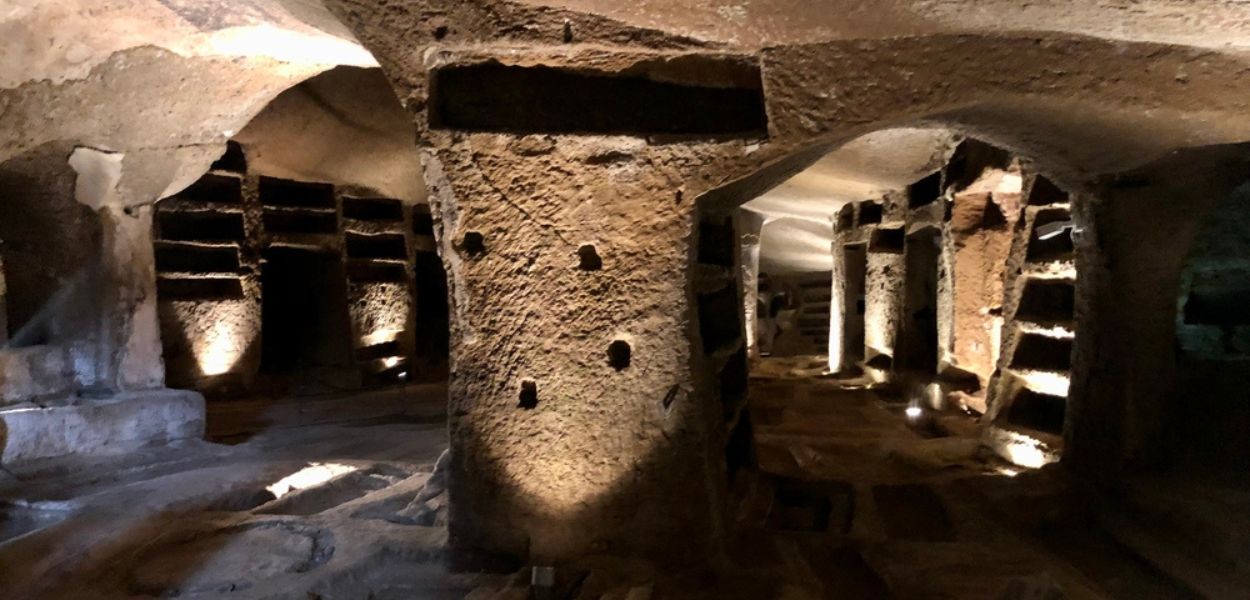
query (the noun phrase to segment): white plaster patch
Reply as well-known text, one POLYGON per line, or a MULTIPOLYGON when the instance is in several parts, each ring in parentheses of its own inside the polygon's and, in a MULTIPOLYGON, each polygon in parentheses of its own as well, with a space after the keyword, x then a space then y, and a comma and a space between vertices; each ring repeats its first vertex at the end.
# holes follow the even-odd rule
POLYGON ((75 185, 75 200, 97 211, 104 206, 118 202, 117 186, 121 178, 121 172, 124 153, 106 151, 85 147, 76 147, 67 162, 78 175, 75 185))

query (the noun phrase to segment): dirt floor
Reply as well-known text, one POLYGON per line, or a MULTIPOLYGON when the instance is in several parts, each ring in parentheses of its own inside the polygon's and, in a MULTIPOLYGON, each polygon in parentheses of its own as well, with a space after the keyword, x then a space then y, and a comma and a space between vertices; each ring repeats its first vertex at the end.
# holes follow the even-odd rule
MULTIPOLYGON (((763 364, 752 378, 749 403, 760 469, 736 477, 728 556, 712 558, 705 568, 676 570, 638 560, 596 557, 560 569, 550 598, 642 600, 649 598, 986 598, 1177 598, 1196 597, 1132 554, 1098 526, 1092 510, 1075 499, 1059 468, 1021 473, 978 448, 973 418, 965 415, 904 416, 905 402, 857 382, 822 377, 816 361, 763 364)), ((0 477, 0 598, 419 598, 530 599, 528 569, 512 574, 451 574, 445 567, 445 495, 430 476, 447 442, 442 418, 391 418, 348 423, 271 429, 234 445, 191 442, 120 457, 47 463, 0 477)))

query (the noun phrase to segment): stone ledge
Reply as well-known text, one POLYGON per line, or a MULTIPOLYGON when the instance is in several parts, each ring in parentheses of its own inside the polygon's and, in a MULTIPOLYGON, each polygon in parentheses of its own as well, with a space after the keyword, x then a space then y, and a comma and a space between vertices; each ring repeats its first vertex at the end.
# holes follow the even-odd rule
POLYGON ((0 464, 9 465, 32 460, 68 455, 95 455, 122 452, 140 445, 202 436, 204 432, 205 404, 202 395, 192 391, 162 389, 148 391, 124 392, 106 400, 91 400, 69 406, 42 407, 26 404, 0 409, 0 464))

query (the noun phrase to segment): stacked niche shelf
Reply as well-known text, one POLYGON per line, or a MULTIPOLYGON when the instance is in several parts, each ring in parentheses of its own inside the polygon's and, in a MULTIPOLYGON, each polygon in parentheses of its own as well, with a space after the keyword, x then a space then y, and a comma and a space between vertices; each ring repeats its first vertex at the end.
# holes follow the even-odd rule
POLYGON ((1021 236, 1017 238, 1014 254, 1022 257, 1019 268, 1010 272, 1006 300, 1008 323, 1001 362, 1003 378, 998 384, 994 425, 998 428, 1023 433, 1042 440, 1057 454, 1061 446, 1071 375, 1072 352, 1075 341, 1075 301, 1076 269, 1070 197, 1044 177, 1038 176, 1029 190, 1021 236))
POLYGON ((271 244, 333 247, 339 231, 338 211, 333 186, 328 184, 304 182, 261 176, 258 182, 258 192, 263 227, 271 244))
POLYGON ((158 294, 165 301, 211 301, 243 298, 244 293, 240 250, 246 239, 246 230, 243 206, 243 173, 215 168, 185 190, 158 203, 155 212, 155 254, 158 294))
MULTIPOLYGON (((350 292, 354 298, 368 288, 402 288, 404 298, 413 298, 412 277, 414 266, 404 204, 400 200, 382 197, 344 194, 341 198, 343 222, 343 253, 350 292)), ((357 364, 367 383, 376 385, 397 383, 407 379, 410 371, 411 352, 406 326, 398 338, 382 340, 363 339, 357 346, 355 353, 357 364)))

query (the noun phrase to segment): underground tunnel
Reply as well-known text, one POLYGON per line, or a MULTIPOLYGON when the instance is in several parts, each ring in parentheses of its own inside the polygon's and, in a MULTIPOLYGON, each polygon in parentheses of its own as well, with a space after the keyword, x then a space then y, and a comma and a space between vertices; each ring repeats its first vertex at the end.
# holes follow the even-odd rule
POLYGON ((1250 122, 1246 118, 1249 7, 1229 0, 1106 2, 779 0, 744 2, 553 0, 129 0, 25 0, 0 14, 0 163, 0 598, 805 599, 1245 598, 1250 587, 1250 282, 1250 122))

